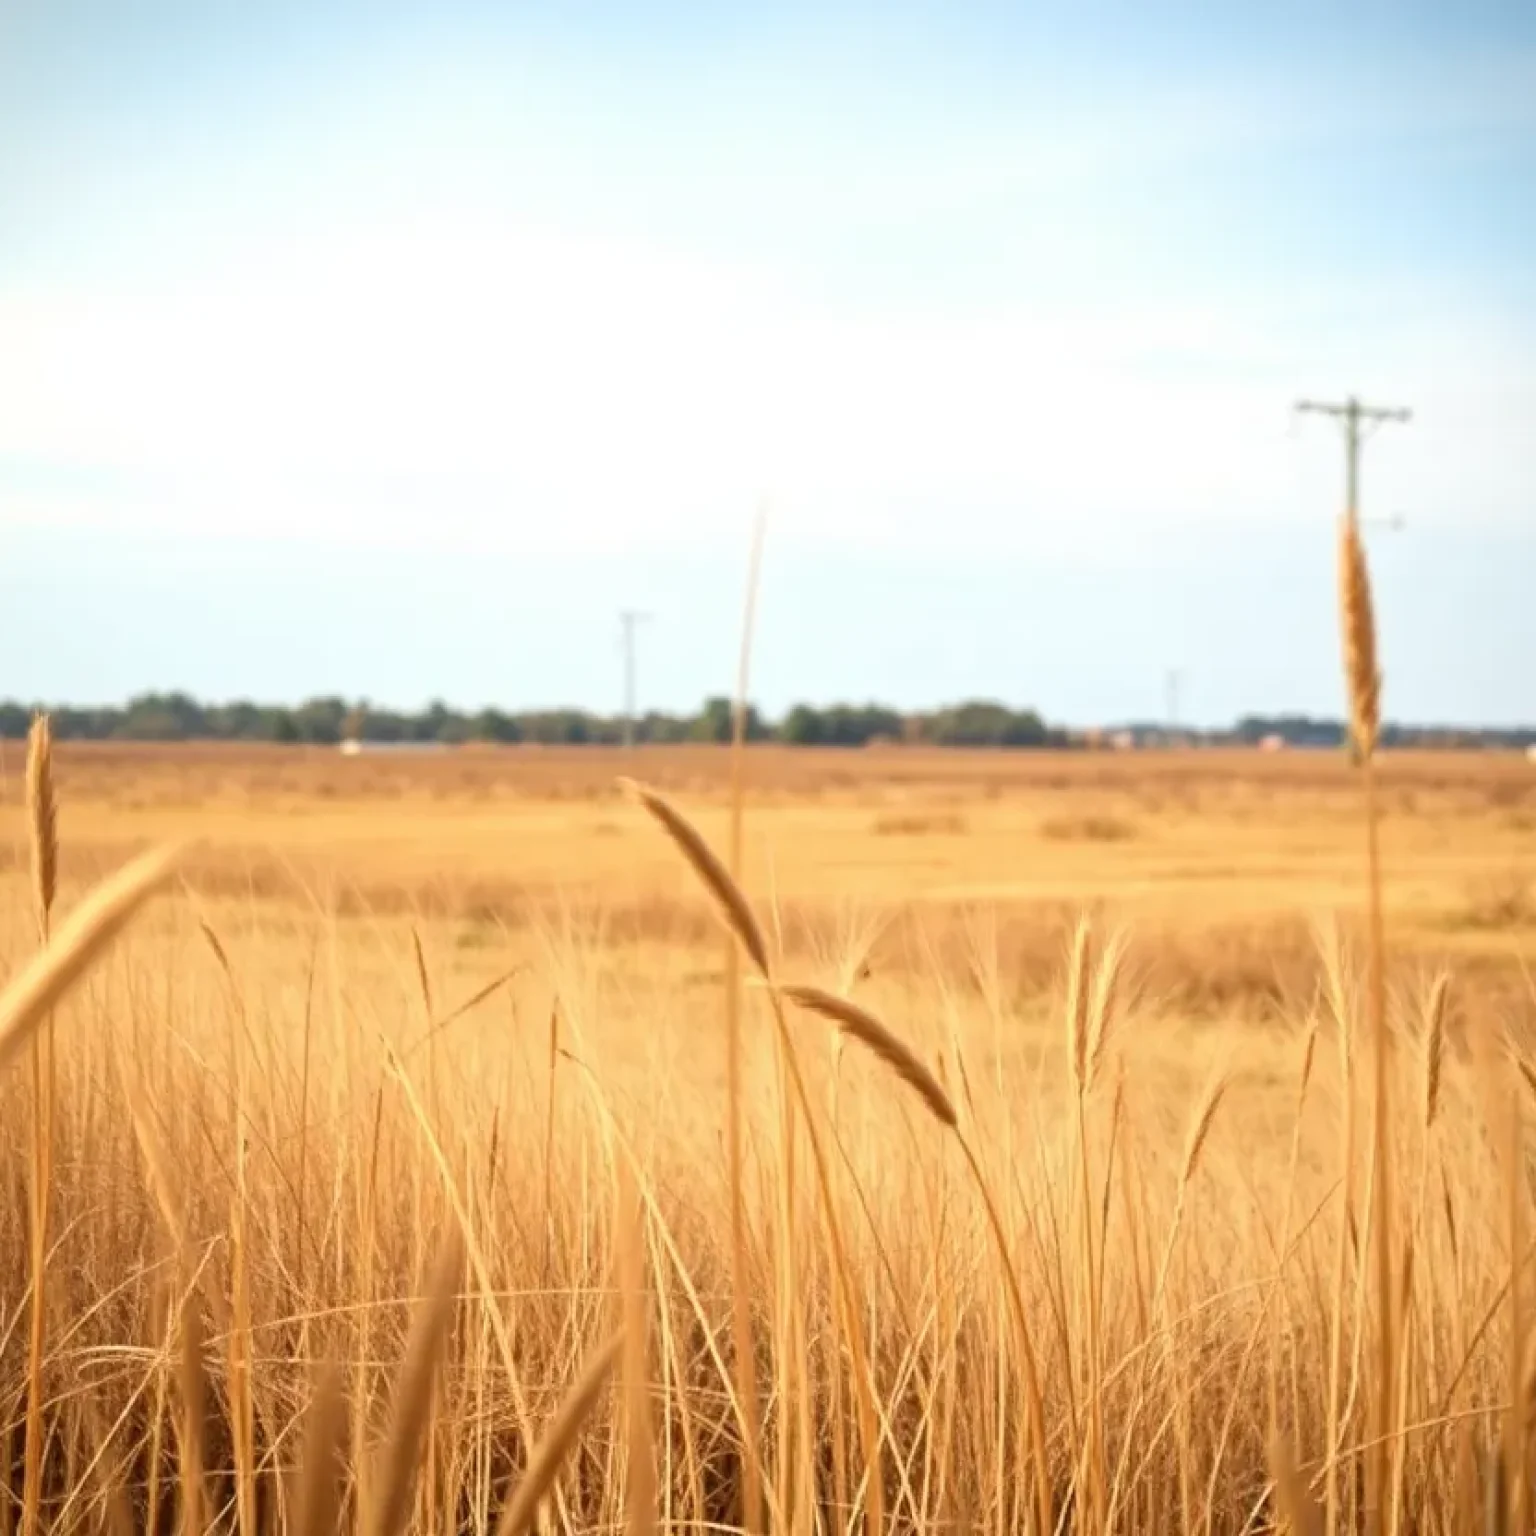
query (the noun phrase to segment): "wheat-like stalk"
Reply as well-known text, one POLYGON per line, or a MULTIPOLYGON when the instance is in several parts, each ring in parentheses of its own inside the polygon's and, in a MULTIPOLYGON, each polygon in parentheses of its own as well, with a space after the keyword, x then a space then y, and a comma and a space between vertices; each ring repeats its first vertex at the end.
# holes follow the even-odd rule
MULTIPOLYGON (((748 1299, 743 1174, 741 994, 739 944, 728 941, 725 951, 725 999, 727 1102, 727 1172, 730 1200, 732 1311, 731 1327, 736 1357, 735 1374, 744 1449, 744 1467, 739 1505, 740 1525, 747 1536, 766 1529, 762 1505, 761 1431, 750 1307, 748 1299)), ((732 721, 728 871, 734 883, 740 880, 745 807, 745 747, 751 658, 768 507, 761 502, 753 526, 732 721)))
POLYGON ((1091 933, 1088 920, 1080 920, 1074 932, 1069 971, 1067 1006, 1067 1047, 1074 1083, 1080 1094, 1086 1090, 1089 1057, 1088 1014, 1090 993, 1091 933))
MULTIPOLYGON (((811 1100, 790 1039, 779 991, 769 992, 786 1081, 805 1114, 814 1168, 825 1212, 843 1325, 849 1333, 849 1352, 853 1368, 860 1429, 870 1473, 867 1489, 869 1525, 878 1530, 882 1524, 884 1491, 877 1468, 879 1457, 879 1425, 870 1385, 860 1317, 852 1298, 850 1272, 838 1229, 825 1153, 811 1116, 811 1100)), ((625 778, 619 782, 659 822, 714 897, 720 917, 755 964, 763 980, 772 986, 765 943, 741 888, 694 827, 659 794, 625 778)), ((785 1094, 785 1148, 794 1146, 789 1094, 785 1094)), ((756 1440, 755 1408, 748 1406, 744 1429, 749 1442, 756 1440)), ((744 1363, 751 1347, 742 1316, 732 1327, 741 1333, 744 1363)), ((736 1069, 731 1067, 730 1104, 737 1102, 736 1069)), ((785 1190, 793 1189, 792 1171, 786 1171, 785 1190)), ((734 1041, 737 1025, 732 1017, 727 1034, 734 1041)), ((740 1400, 750 1405, 753 1395, 743 1389, 740 1400)), ((739 1188, 739 1177, 732 1176, 733 1191, 739 1188)), ((738 1110, 731 1108, 733 1128, 738 1110)), ((733 1233, 733 1250, 741 1247, 733 1233)), ((742 1375, 750 1370, 743 1362, 742 1375)))
POLYGON ((621 1297, 621 1325, 624 1337, 621 1366, 627 1451, 625 1493, 627 1536, 653 1536, 657 1528, 657 1477, 655 1439, 651 1416, 648 1369, 649 1314, 645 1283, 645 1225, 640 1196, 629 1160, 621 1158, 618 1164, 619 1208, 616 1237, 616 1275, 621 1297))
POLYGON ((1229 1073, 1223 1069, 1213 1073, 1209 1079, 1191 1121, 1187 1135, 1173 1211, 1153 1292, 1155 1304, 1161 1305, 1185 1211, 1188 1193, 1218 1109, 1228 1087, 1229 1073))
POLYGON ((728 928, 734 933, 759 973, 766 979, 769 969, 766 945, 759 925, 743 893, 726 868, 695 827, 659 792, 628 778, 617 781, 661 826, 705 885, 728 928))
POLYGON ((542 1438, 532 1450, 522 1481, 500 1516, 496 1536, 519 1536, 530 1527, 542 1499, 547 1493, 605 1387, 624 1343, 623 1329, 615 1331, 590 1358, 585 1370, 566 1396, 542 1438))
MULTIPOLYGON (((872 1014, 849 1001, 811 986, 784 986, 777 994, 828 1019, 870 1049, 917 1092, 937 1120, 955 1134, 979 1193, 996 1242, 1021 1345, 1025 1353, 1027 1425, 1033 1462, 1037 1511, 1042 1520, 1050 1507, 1042 1411, 1026 1310, 999 1212, 973 1148, 959 1129, 954 1104, 932 1073, 900 1039, 872 1014)), ((866 1430, 866 1451, 869 1473, 869 1526, 878 1531, 882 1522, 879 1458, 866 1430)), ((831 1220, 831 1204, 818 1151, 818 1173, 822 1180, 839 1272, 845 1269, 831 1220)), ((868 1385, 861 1371, 854 1379, 861 1399, 868 1399, 868 1385)), ((847 1309, 844 1322, 852 1332, 858 1313, 847 1309)), ((853 1340, 855 1360, 863 1353, 856 1333, 853 1340)), ((861 1403, 861 1417, 870 1416, 868 1401, 861 1403)), ((813 1148, 818 1145, 812 1128, 813 1148)))
POLYGON ((192 1237, 184 1206, 173 1171, 172 1160, 150 1120, 147 1095, 137 1081, 131 1081, 122 1046, 114 1038, 112 1047, 128 1110, 129 1122, 145 1165, 146 1182, 177 1252, 186 1263, 192 1251, 192 1237))
POLYGON ((1106 1047, 1121 998, 1126 948, 1124 934, 1115 932, 1101 953, 1095 973, 1087 1023, 1085 1086, 1091 1089, 1101 1069, 1106 1047))
POLYGON ((1536 1097, 1536 1065, 1515 1046, 1511 1043, 1508 1048, 1511 1061, 1533 1097, 1536 1097))
POLYGON ((1271 1438, 1270 1459, 1277 1501, 1283 1514, 1296 1536, 1323 1536, 1323 1514, 1311 1490, 1300 1473, 1288 1442, 1276 1432, 1271 1438))
POLYGON ((424 1011, 429 1024, 435 1013, 432 990, 428 968, 418 927, 413 923, 410 928, 410 935, 419 989, 423 1000, 424 1011))
POLYGON ((317 1371, 312 1399, 304 1417, 301 1456, 291 1482, 294 1536, 330 1536, 338 1530, 344 1475, 344 1451, 347 1421, 340 1366, 328 1360, 317 1371))
POLYGON ((1377 651, 1377 638, 1368 568, 1359 531, 1352 517, 1347 516, 1341 521, 1339 549, 1340 606, 1351 731, 1355 747, 1362 760, 1371 758, 1378 744, 1381 724, 1381 679, 1377 651))
POLYGON ((866 1047, 918 1093, 934 1117, 947 1127, 956 1128, 957 1117, 952 1101, 932 1072, 911 1049, 874 1015, 851 1001, 813 986, 787 984, 780 989, 783 995, 798 1006, 826 1018, 866 1047))
POLYGON ((1443 972, 1436 977, 1426 1005, 1426 1027, 1423 1051, 1423 1109, 1425 1130, 1429 1130, 1436 1118, 1440 1098, 1449 976, 1443 972))
MULTIPOLYGON (((54 1107, 54 1063, 51 1025, 31 1036, 33 1127, 31 1182, 31 1285, 23 1486, 23 1536, 37 1536, 42 1488, 44 1365, 47 1289, 44 1272, 47 1259, 54 1107)), ((29 730, 25 778, 35 918, 40 941, 47 943, 57 882, 57 831, 52 756, 52 738, 48 716, 39 714, 29 730)))
POLYGON ((173 844, 139 856, 99 886, 71 912, 67 922, 54 934, 49 944, 0 992, 0 1071, 4 1071, 47 1014, 70 989, 151 894, 170 877, 182 850, 173 844))
POLYGON ((1180 1178, 1181 1186, 1187 1187, 1196 1172, 1218 1109, 1230 1082, 1229 1074, 1220 1071, 1210 1079, 1190 1128, 1187 1140, 1180 1178))
POLYGON ((391 1404, 391 1430, 378 1467, 381 1491, 372 1525, 373 1536, 392 1536, 405 1529, 410 1512, 410 1498, 432 1403, 434 1375, 448 1335, 463 1261, 463 1239, 456 1230, 446 1243, 418 1311, 391 1404))
POLYGON ((1314 1067, 1317 1042, 1320 1030, 1319 1024, 1314 1016, 1304 1041, 1302 1059, 1298 1083, 1297 1114, 1299 1120, 1314 1067))
POLYGON ((48 716, 40 714, 33 721, 29 732, 25 776, 25 788, 30 840, 34 904, 39 930, 46 937, 57 890, 58 845, 57 840, 57 809, 54 784, 51 725, 48 716))
POLYGON ((1349 508, 1340 528, 1339 559, 1340 610, 1352 741, 1364 771, 1369 927, 1368 1003, 1373 1047, 1373 1177, 1370 1225, 1375 1253, 1375 1286, 1379 1320, 1378 1383, 1370 1404, 1371 1449, 1366 1472, 1367 1498, 1379 1501, 1385 1496, 1391 1458, 1388 1421, 1397 1408, 1392 1234, 1392 1169, 1388 1144, 1390 1082, 1384 987, 1385 946, 1379 837, 1379 810, 1373 760, 1381 733, 1381 677, 1368 567, 1353 506, 1349 508))
POLYGON ((182 1296, 181 1323, 180 1381, 182 1414, 179 1466, 181 1489, 181 1536, 199 1536, 204 1528, 204 1505, 212 1502, 204 1483, 205 1459, 208 1448, 209 1390, 203 1355, 204 1344, 201 1315, 195 1295, 190 1290, 182 1296))

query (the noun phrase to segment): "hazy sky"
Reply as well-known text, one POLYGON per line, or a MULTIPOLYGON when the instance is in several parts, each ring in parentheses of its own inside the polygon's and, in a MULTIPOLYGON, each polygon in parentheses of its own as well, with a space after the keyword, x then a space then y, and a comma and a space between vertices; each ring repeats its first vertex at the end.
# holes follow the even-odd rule
POLYGON ((640 670, 645 703, 680 707, 730 685, 753 508, 772 496, 756 691, 764 703, 868 695, 910 704, 989 693, 1077 722, 1159 712, 1168 667, 1183 667, 1186 714, 1216 721, 1250 708, 1338 709, 1331 559, 1343 450, 1330 423, 1292 424, 1295 396, 1359 394, 1416 411, 1365 451, 1365 512, 1408 521, 1372 535, 1394 717, 1536 720, 1536 7, 1291 4, 557 6, 217 5, 0 0, 0 695, 107 701, 150 686, 283 699, 331 689, 396 703, 617 704, 619 606, 652 609, 640 670))

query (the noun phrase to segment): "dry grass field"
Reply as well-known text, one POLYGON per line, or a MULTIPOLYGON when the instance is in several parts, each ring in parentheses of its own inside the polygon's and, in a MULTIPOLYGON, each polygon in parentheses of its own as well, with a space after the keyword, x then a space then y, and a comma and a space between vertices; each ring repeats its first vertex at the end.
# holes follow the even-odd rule
MULTIPOLYGON (((747 750, 737 935, 664 819, 618 789, 621 774, 653 787, 731 863, 730 754, 716 748, 406 753, 62 745, 51 763, 59 845, 52 923, 66 924, 91 884, 165 839, 193 838, 174 875, 47 1017, 1 1008, 0 1529, 300 1530, 449 1531, 1254 1530, 1531 1528, 1533 1181, 1525 1129, 1536 1072, 1536 766, 1516 758, 1385 754, 1379 761, 1388 1114, 1377 1135, 1362 779, 1338 754, 1001 754, 747 750)), ((17 978, 40 946, 21 745, 4 744, 0 964, 17 978)))

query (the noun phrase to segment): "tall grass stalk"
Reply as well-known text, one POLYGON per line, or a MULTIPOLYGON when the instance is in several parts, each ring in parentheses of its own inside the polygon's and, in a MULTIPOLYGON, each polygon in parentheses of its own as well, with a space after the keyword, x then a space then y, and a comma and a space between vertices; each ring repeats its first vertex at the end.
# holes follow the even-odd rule
MULTIPOLYGON (((764 1528, 761 1458, 761 1426, 750 1299, 752 1288, 747 1256, 742 1101, 742 984, 739 946, 728 937, 724 944, 727 1071, 727 1176, 730 1205, 730 1269, 732 1288, 732 1325, 738 1410, 740 1414, 743 1443, 739 1519, 746 1536, 754 1536, 764 1528)), ((728 871, 732 884, 741 885, 745 788, 745 742, 752 646, 767 509, 761 508, 754 523, 734 701, 730 763, 730 817, 728 871)))
MULTIPOLYGON (((30 1223, 30 1303, 26 1414, 24 1439, 23 1536, 36 1536, 40 1521, 43 1452, 44 1358, 48 1293, 47 1256, 56 1080, 52 1015, 31 1040, 32 1104, 32 1141, 30 1223)), ((46 714, 34 719, 28 737, 25 783, 34 907, 40 947, 46 949, 50 937, 52 912, 57 892, 58 839, 51 728, 46 714)))
POLYGON ((1367 1520, 1374 1526, 1391 1521, 1393 1500, 1389 1489, 1397 1384, 1394 1194, 1389 1121, 1391 1063, 1385 999, 1385 941, 1382 894, 1379 799, 1375 756, 1381 733, 1381 676, 1369 573, 1355 509, 1350 507, 1340 526, 1340 603, 1351 738, 1363 771, 1368 910, 1367 1001, 1373 1072, 1373 1194, 1369 1216, 1374 1258, 1377 1329, 1377 1378, 1370 1399, 1371 1454, 1368 1459, 1367 1520))

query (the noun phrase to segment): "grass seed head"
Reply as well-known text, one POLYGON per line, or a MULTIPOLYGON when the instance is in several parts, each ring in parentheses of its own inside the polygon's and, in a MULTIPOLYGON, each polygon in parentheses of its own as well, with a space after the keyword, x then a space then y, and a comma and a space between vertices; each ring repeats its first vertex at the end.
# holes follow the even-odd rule
POLYGON ((173 845, 143 853, 97 887, 70 912, 68 920, 52 936, 48 945, 0 991, 0 1070, 7 1066, 51 1009, 67 993, 145 901, 170 877, 181 850, 173 845))
POLYGON ((1445 1027, 1449 978, 1443 971, 1436 978, 1427 1001, 1423 1059, 1424 1093, 1423 1097, 1424 1123, 1426 1129, 1433 1125, 1438 1111, 1442 1077, 1445 1027))
POLYGON ((25 789, 30 838, 33 893, 37 919, 40 929, 46 930, 57 891, 57 812, 54 782, 51 726, 48 715, 38 714, 29 729, 25 777, 25 789))
POLYGON ((1209 1081, 1191 1125, 1187 1141, 1181 1174, 1181 1184, 1188 1185, 1196 1171, 1218 1109, 1229 1084, 1229 1074, 1223 1071, 1214 1075, 1209 1081))
POLYGON ((790 985, 782 988, 783 995, 798 1006, 828 1019, 871 1051, 918 1093, 934 1116, 951 1129, 957 1125, 957 1116, 952 1101, 931 1071, 909 1047, 871 1013, 848 1000, 814 987, 790 985))
POLYGON ((1126 950, 1124 935, 1116 931, 1111 937, 1101 953, 1095 972, 1087 1022, 1085 1087, 1091 1088, 1099 1074, 1121 996, 1126 950))
POLYGON ((709 891, 723 920, 736 936, 759 973, 766 979, 769 973, 766 945, 759 925, 741 889, 695 827, 659 793, 630 779, 619 779, 620 787, 630 794, 664 830, 709 891))
POLYGON ((1068 1053, 1075 1086, 1081 1092, 1086 1091, 1089 1060, 1088 1015, 1090 997, 1091 931, 1088 922, 1084 917, 1074 930, 1069 972, 1067 1010, 1068 1053))
POLYGON ((1372 757, 1379 740, 1381 721, 1381 680, 1377 649, 1377 639, 1368 567, 1357 524, 1349 515, 1341 521, 1339 555, 1340 604, 1351 733, 1357 753, 1363 761, 1372 757))

